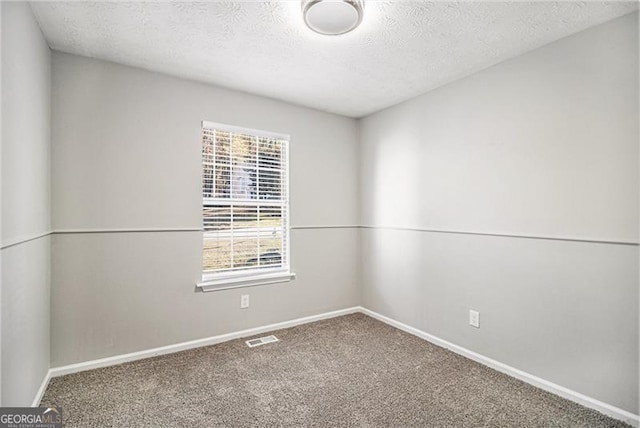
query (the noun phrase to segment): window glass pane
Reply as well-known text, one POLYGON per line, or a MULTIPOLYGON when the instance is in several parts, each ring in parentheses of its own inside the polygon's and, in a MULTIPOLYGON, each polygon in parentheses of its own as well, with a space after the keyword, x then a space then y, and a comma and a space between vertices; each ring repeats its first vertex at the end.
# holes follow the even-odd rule
POLYGON ((207 231, 230 230, 231 226, 231 207, 227 205, 213 205, 205 204, 203 207, 203 222, 204 230, 207 231))
POLYGON ((273 171, 260 169, 258 172, 258 179, 260 184, 259 191, 259 198, 263 200, 280 200, 282 196, 281 180, 279 171, 273 171))
POLYGON ((208 233, 210 234, 205 234, 203 252, 203 270, 206 271, 230 269, 232 267, 231 250, 232 239, 228 236, 218 236, 218 233, 208 233))
POLYGON ((233 210, 233 228, 238 233, 250 233, 255 234, 258 223, 258 207, 249 205, 244 206, 242 205, 234 205, 233 210))
POLYGON ((203 171, 203 197, 213 197, 214 177, 214 138, 212 134, 208 133, 203 133, 202 149, 203 171))
POLYGON ((256 164, 256 138, 251 136, 236 134, 233 138, 233 161, 232 172, 231 197, 235 199, 256 199, 257 195, 256 184, 257 186, 256 164))
POLYGON ((259 238, 255 236, 246 235, 244 236, 234 237, 234 257, 235 255, 234 267, 239 268, 244 268, 256 266, 258 265, 259 249, 259 238))
POLYGON ((215 154, 216 162, 220 164, 230 164, 231 148, 231 134, 227 132, 216 131, 214 132, 215 140, 215 154))
POLYGON ((282 211, 282 207, 266 207, 262 206, 260 210, 259 215, 259 225, 261 229, 270 228, 280 228, 283 226, 282 211))
POLYGON ((282 232, 278 231, 262 237, 260 244, 260 262, 262 266, 275 267, 273 266, 281 265, 283 256, 282 237, 282 232))
POLYGON ((215 180, 214 197, 219 198, 229 198, 231 195, 231 169, 229 165, 223 165, 215 164, 215 180))
POLYGON ((282 162, 282 141, 260 137, 258 139, 258 167, 263 168, 280 169, 282 162))
POLYGON ((226 273, 238 271, 252 272, 265 268, 287 268, 287 239, 286 220, 288 211, 286 181, 287 172, 286 157, 287 141, 259 136, 244 132, 231 132, 214 129, 203 128, 202 147, 203 174, 202 181, 203 203, 203 270, 208 273, 226 273))

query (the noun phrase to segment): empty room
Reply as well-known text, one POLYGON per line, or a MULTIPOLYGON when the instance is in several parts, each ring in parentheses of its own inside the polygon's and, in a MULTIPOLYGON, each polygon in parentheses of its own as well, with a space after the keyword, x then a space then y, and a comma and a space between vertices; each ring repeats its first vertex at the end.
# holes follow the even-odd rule
POLYGON ((638 2, 296 0, 278 1, 228 0, 201 2, 0 1, 1 72, 0 211, 0 428, 119 427, 639 427, 640 147, 638 2))

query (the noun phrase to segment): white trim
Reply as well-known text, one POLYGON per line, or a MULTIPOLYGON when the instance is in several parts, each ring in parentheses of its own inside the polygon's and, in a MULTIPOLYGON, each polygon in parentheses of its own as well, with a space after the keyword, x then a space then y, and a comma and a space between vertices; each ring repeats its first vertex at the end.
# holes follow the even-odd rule
POLYGON ((362 229, 385 230, 408 231, 434 233, 468 235, 498 237, 509 238, 528 239, 543 240, 560 241, 584 243, 601 244, 622 245, 639 246, 640 243, 636 241, 628 241, 612 240, 596 238, 589 238, 569 237, 514 234, 495 232, 487 232, 439 229, 434 229, 406 226, 372 225, 361 225, 358 227, 362 229))
POLYGON ((237 133, 273 139, 290 140, 290 134, 279 133, 237 126, 224 124, 208 121, 202 121, 201 127, 212 130, 219 130, 225 132, 237 133))
MULTIPOLYGON (((482 232, 478 232, 455 230, 443 230, 409 227, 362 225, 290 225, 289 230, 296 230, 331 229, 348 229, 346 228, 381 230, 390 230, 424 232, 435 233, 454 234, 488 236, 512 238, 550 240, 561 241, 619 245, 639 246, 640 243, 635 241, 621 241, 591 238, 558 237, 527 235, 517 235, 502 233, 482 232)), ((122 228, 100 229, 95 228, 89 229, 58 229, 42 233, 9 240, 0 243, 0 249, 3 249, 50 235, 61 234, 117 233, 169 232, 201 232, 204 230, 200 227, 183 228, 122 228)))
POLYGON ((608 416, 625 422, 635 427, 640 427, 640 420, 639 416, 567 388, 538 377, 482 355, 380 314, 360 306, 344 309, 296 319, 192 341, 95 360, 53 368, 49 370, 34 400, 34 407, 38 404, 51 378, 98 368, 105 367, 152 357, 215 344, 272 331, 359 312, 439 346, 549 392, 600 412, 608 416))
POLYGON ((41 400, 48 386, 50 380, 52 376, 52 372, 50 368, 46 374, 42 382, 40 387, 37 392, 32 403, 31 407, 38 407, 41 400))
POLYGON ((201 282, 196 283, 196 285, 201 291, 206 292, 262 285, 286 282, 292 281, 296 277, 295 273, 285 272, 281 272, 266 274, 261 274, 258 272, 252 275, 246 275, 238 277, 229 277, 217 279, 204 280, 201 282))
POLYGON ((600 412, 606 415, 636 427, 640 426, 640 417, 634 414, 572 390, 523 371, 472 351, 390 318, 365 308, 361 307, 359 311, 371 317, 444 348, 503 373, 554 394, 600 412))
POLYGON ((0 244, 0 250, 14 246, 32 241, 53 234, 53 231, 47 231, 49 232, 44 232, 36 234, 30 235, 25 235, 18 238, 10 239, 1 243, 0 244))
MULTIPOLYGON (((290 189, 291 161, 290 163, 290 136, 286 136, 287 143, 282 145, 281 146, 281 153, 283 149, 286 151, 286 167, 283 171, 285 175, 285 202, 282 208, 282 213, 285 217, 285 221, 283 233, 286 233, 282 240, 282 245, 285 246, 284 251, 286 268, 289 272, 291 268, 291 241, 292 243, 291 234, 291 212, 290 189)), ((290 279, 294 279, 296 274, 294 274, 290 279)))
MULTIPOLYGON (((44 234, 33 237, 25 240, 32 239, 49 234, 78 234, 101 233, 115 233, 160 232, 204 232, 202 227, 195 228, 193 227, 183 227, 179 228, 122 228, 100 229, 93 228, 91 229, 61 229, 53 230, 44 234)), ((292 225, 288 228, 293 230, 306 229, 332 229, 353 228, 358 229, 362 227, 358 225, 292 225)), ((16 242, 10 241, 5 245, 14 245, 17 243, 23 242, 24 240, 16 240, 16 242)))
POLYGON ((304 230, 325 229, 358 229, 361 227, 357 225, 298 225, 294 226, 290 226, 290 230, 304 230))
MULTIPOLYGON (((77 234, 124 233, 150 233, 155 232, 159 233, 170 232, 203 232, 202 227, 180 227, 176 228, 116 228, 102 229, 98 228, 82 229, 57 229, 32 235, 28 235, 17 238, 7 240, 0 243, 0 250, 28 242, 51 235, 77 234)), ((360 228, 362 226, 354 225, 301 225, 299 226, 289 226, 290 230, 333 229, 360 228)))
POLYGON ((53 368, 49 371, 50 377, 56 377, 88 370, 105 367, 157 356, 216 344, 228 341, 255 335, 275 330, 287 328, 322 320, 359 312, 361 310, 358 306, 339 310, 267 325, 263 326, 196 340, 115 356, 89 361, 53 368))
POLYGON ((58 229, 51 232, 53 234, 80 234, 103 233, 135 233, 158 232, 202 232, 203 228, 124 228, 120 229, 58 229))

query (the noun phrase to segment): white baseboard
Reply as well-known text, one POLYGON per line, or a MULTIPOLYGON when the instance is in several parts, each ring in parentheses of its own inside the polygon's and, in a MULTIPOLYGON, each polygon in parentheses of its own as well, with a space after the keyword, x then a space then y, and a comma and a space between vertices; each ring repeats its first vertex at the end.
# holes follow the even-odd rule
POLYGON ((640 427, 640 420, 639 416, 624 410, 520 370, 467 349, 365 308, 358 306, 344 309, 253 328, 211 337, 120 355, 59 367, 51 368, 46 375, 33 403, 34 407, 38 405, 51 378, 79 372, 182 351, 207 346, 262 333, 296 326, 358 312, 368 315, 389 325, 421 338, 436 345, 444 348, 549 392, 570 400, 636 427, 640 427))
POLYGON ((41 384, 40 388, 39 388, 33 401, 31 407, 38 407, 40 402, 49 383, 51 376, 51 370, 48 370, 41 384))
POLYGON ((387 324, 423 339, 427 341, 501 372, 544 390, 577 403, 584 406, 598 411, 606 415, 627 423, 635 427, 639 427, 640 421, 639 416, 562 386, 556 384, 505 364, 472 351, 400 322, 360 306, 359 311, 387 324))
POLYGON ((123 363, 182 351, 220 343, 240 338, 256 335, 265 332, 292 327, 308 323, 340 316, 358 312, 361 310, 358 306, 344 309, 296 319, 239 331, 181 343, 156 348, 120 355, 63 366, 59 367, 51 368, 49 372, 49 377, 56 377, 88 370, 115 365, 123 363))

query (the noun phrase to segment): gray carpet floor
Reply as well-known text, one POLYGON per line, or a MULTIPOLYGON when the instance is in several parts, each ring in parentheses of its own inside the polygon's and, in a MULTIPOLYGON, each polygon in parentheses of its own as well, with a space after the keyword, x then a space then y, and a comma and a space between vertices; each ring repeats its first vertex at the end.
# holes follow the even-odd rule
POLYGON ((276 426, 321 427, 341 426, 430 427, 621 427, 627 425, 505 375, 361 314, 354 314, 273 332, 281 341, 250 349, 240 340, 51 379, 42 401, 42 405, 57 404, 62 406, 66 427, 211 427, 276 426))

